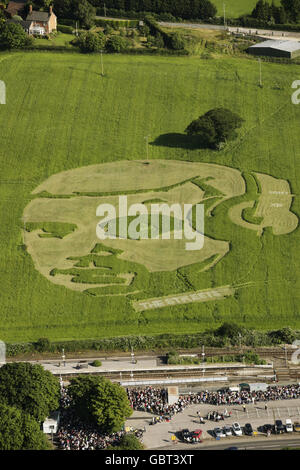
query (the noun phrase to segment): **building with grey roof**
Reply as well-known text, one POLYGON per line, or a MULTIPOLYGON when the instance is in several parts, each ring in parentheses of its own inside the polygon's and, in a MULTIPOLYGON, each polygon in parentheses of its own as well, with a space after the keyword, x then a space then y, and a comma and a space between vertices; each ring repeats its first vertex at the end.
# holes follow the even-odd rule
POLYGON ((300 56, 300 42, 296 41, 286 40, 267 40, 249 47, 247 52, 254 55, 261 56, 280 57, 293 59, 300 56))

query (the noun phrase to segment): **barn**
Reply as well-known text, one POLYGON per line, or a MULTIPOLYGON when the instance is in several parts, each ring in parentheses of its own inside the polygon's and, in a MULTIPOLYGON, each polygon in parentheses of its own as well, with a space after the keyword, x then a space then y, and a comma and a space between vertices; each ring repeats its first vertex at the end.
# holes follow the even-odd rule
POLYGON ((249 47, 247 51, 251 54, 261 56, 280 57, 293 59, 300 56, 300 42, 296 41, 288 40, 267 40, 249 47))

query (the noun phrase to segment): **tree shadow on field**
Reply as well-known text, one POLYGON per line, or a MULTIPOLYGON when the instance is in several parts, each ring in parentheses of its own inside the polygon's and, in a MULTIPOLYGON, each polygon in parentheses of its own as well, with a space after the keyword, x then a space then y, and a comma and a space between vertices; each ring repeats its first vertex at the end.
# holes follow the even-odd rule
POLYGON ((162 146, 174 148, 182 148, 191 150, 196 149, 204 148, 208 148, 208 145, 198 136, 189 136, 185 134, 177 133, 168 133, 166 134, 162 134, 155 139, 150 145, 157 146, 162 146))

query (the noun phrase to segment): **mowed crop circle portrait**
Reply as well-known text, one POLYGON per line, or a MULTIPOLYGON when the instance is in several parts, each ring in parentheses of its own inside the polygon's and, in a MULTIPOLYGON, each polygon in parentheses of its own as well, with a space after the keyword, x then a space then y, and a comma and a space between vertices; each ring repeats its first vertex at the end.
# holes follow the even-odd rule
MULTIPOLYGON (((151 285, 151 273, 175 272, 183 268, 193 267, 200 276, 222 261, 225 256, 230 256, 230 240, 210 236, 204 232, 204 242, 200 249, 186 251, 184 238, 178 239, 174 235, 178 222, 174 205, 180 209, 187 204, 193 207, 201 203, 205 206, 204 219, 217 220, 216 210, 230 201, 227 216, 231 223, 244 229, 255 231, 259 240, 266 228, 271 228, 273 237, 293 232, 298 227, 298 218, 290 209, 293 197, 288 182, 268 175, 253 172, 247 176, 260 189, 252 196, 248 194, 245 176, 237 169, 214 164, 185 162, 170 160, 142 161, 122 161, 88 166, 52 175, 32 192, 32 200, 25 208, 23 216, 24 228, 23 233, 25 246, 32 258, 36 269, 51 282, 78 291, 98 296, 134 296, 146 295, 151 285), (120 215, 120 196, 126 199, 128 205, 139 204, 149 215, 148 233, 139 239, 132 239, 119 235, 118 230, 122 222, 120 215), (96 227, 103 219, 97 217, 97 208, 109 205, 116 209, 113 220, 116 236, 98 240, 96 227), (168 237, 164 231, 164 213, 159 214, 156 239, 151 238, 151 208, 169 206, 168 237)), ((238 279, 235 285, 231 285, 225 296, 233 294, 238 287, 238 279)), ((164 295, 169 296, 172 292, 172 285, 165 287, 164 295)), ((126 228, 134 221, 134 216, 126 217, 126 228)), ((154 307, 166 307, 169 303, 154 303, 154 307)), ((195 214, 191 213, 191 226, 195 225, 195 214)), ((102 225, 104 233, 108 226, 105 221, 102 225)), ((137 309, 142 310, 143 304, 139 304, 137 309)), ((214 287, 225 289, 223 285, 214 287)), ((195 297, 190 302, 199 300, 195 297)))

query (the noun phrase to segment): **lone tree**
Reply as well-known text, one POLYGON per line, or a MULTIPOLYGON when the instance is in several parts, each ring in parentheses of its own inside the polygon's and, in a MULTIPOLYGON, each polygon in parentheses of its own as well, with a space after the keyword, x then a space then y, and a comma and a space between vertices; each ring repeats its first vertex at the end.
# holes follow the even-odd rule
POLYGON ((111 382, 103 377, 95 376, 81 376, 71 380, 70 386, 68 387, 68 391, 72 400, 75 410, 83 420, 94 422, 102 431, 109 433, 120 431, 126 419, 133 413, 125 390, 119 385, 111 382))
POLYGON ((48 371, 44 370, 42 366, 38 365, 33 365, 29 363, 7 363, 0 368, 0 403, 19 408, 34 417, 37 421, 41 422, 48 416, 50 412, 57 409, 59 405, 59 380, 48 371))
POLYGON ((240 128, 244 120, 235 113, 225 108, 216 108, 209 111, 195 120, 191 122, 185 131, 190 136, 198 136, 201 145, 216 149, 222 149, 228 140, 232 140, 237 137, 236 129, 240 128))
POLYGON ((16 407, 12 407, 4 404, 0 404, 0 450, 49 450, 50 446, 45 436, 41 430, 38 422, 31 416, 16 407))

